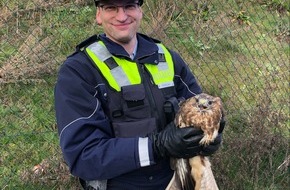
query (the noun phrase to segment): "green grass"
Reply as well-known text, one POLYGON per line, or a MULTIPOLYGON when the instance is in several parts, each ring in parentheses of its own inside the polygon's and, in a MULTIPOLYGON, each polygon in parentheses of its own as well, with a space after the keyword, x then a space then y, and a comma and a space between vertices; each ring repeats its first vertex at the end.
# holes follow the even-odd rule
MULTIPOLYGON (((163 25, 165 30, 159 29, 157 33, 153 33, 152 37, 161 37, 163 42, 172 49, 178 51, 190 67, 205 91, 222 97, 227 113, 227 125, 224 136, 224 144, 221 150, 212 158, 214 171, 221 189, 269 189, 273 190, 287 188, 289 184, 287 169, 277 169, 289 155, 288 151, 289 127, 289 38, 289 9, 284 1, 212 1, 208 2, 200 1, 195 4, 189 0, 176 3, 170 0, 168 10, 175 10, 173 15, 168 11, 164 11, 163 25), (284 12, 278 13, 274 8, 285 6, 284 12)), ((66 56, 73 52, 76 45, 90 35, 100 32, 101 28, 94 24, 95 10, 92 4, 62 4, 39 11, 34 9, 35 1, 30 0, 25 2, 12 0, 0 2, 1 11, 7 14, 7 19, 0 29, 0 67, 5 66, 17 53, 22 52, 20 48, 35 28, 41 27, 41 31, 36 37, 39 42, 47 38, 51 39, 50 43, 45 45, 46 55, 38 55, 45 64, 54 64, 55 69, 48 74, 11 79, 4 83, 0 83, 0 150, 0 189, 77 189, 77 181, 70 176, 66 179, 58 177, 68 176, 68 172, 62 165, 55 119, 53 93, 57 70, 66 56), (51 161, 48 174, 39 176, 33 175, 32 168, 36 165, 47 159, 51 161), (14 11, 18 7, 22 14, 17 16, 14 11), (13 14, 9 17, 9 10, 14 10, 13 14), (47 176, 54 179, 47 180, 47 176)), ((141 31, 149 32, 160 25, 156 20, 156 16, 147 13, 149 4, 151 12, 161 14, 164 7, 161 1, 146 1, 143 7, 145 13, 141 31)), ((39 60, 35 58, 31 55, 26 55, 33 64, 29 67, 32 71, 39 60)), ((22 63, 16 61, 17 68, 22 69, 22 63)), ((10 74, 17 71, 11 70, 10 74)))
POLYGON ((51 84, 45 83, 40 85, 32 84, 25 84, 20 82, 15 84, 9 84, 1 87, 1 93, 0 91, 1 101, 0 112, 2 120, 0 124, 1 138, 1 160, 0 173, 5 181, 7 174, 13 174, 17 176, 21 170, 32 167, 37 164, 45 157, 49 156, 49 151, 53 150, 54 147, 58 140, 57 134, 54 123, 55 123, 54 114, 51 84))

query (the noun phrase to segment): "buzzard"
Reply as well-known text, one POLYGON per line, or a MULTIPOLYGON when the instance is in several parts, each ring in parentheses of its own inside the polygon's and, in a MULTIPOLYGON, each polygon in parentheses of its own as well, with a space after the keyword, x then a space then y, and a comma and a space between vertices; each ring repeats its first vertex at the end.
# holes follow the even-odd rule
MULTIPOLYGON (((200 144, 206 146, 214 140, 218 134, 218 132, 223 113, 223 108, 221 99, 218 97, 214 97, 205 93, 201 93, 184 101, 180 103, 180 107, 175 117, 175 125, 180 128, 189 126, 194 127, 200 128, 204 133, 204 137, 201 139, 200 144)), ((211 165, 208 157, 199 155, 188 159, 171 159, 171 163, 172 167, 175 171, 174 175, 166 190, 217 190, 218 188, 214 177, 211 169, 211 165)))

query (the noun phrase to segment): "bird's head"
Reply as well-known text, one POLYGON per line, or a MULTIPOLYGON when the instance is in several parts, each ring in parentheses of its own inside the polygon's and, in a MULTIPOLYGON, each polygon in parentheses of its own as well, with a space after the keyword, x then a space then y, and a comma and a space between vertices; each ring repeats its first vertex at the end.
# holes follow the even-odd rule
POLYGON ((208 109, 209 109, 213 102, 214 101, 203 98, 199 98, 201 99, 197 99, 198 106, 201 110, 208 109))
POLYGON ((204 93, 200 94, 199 94, 195 96, 197 106, 200 110, 201 111, 205 111, 209 109, 211 109, 212 106, 214 102, 214 97, 208 95, 204 93))

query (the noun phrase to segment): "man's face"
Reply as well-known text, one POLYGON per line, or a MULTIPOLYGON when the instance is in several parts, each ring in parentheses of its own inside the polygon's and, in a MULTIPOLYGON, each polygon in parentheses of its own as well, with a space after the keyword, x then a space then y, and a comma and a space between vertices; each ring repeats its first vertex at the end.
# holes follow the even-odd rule
POLYGON ((139 27, 143 15, 142 11, 140 7, 137 3, 138 1, 131 0, 117 1, 110 0, 105 3, 101 3, 97 10, 96 19, 98 24, 102 25, 104 31, 108 38, 118 43, 125 44, 129 43, 132 39, 136 37, 136 34, 139 27))

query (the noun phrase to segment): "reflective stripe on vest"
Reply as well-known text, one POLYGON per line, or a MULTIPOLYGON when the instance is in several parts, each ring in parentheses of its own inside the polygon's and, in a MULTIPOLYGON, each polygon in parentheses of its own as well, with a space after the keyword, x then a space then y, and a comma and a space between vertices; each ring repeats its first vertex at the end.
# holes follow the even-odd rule
POLYGON ((167 49, 161 44, 157 44, 159 49, 159 54, 164 54, 165 58, 164 60, 159 61, 158 65, 149 64, 145 64, 146 67, 149 71, 152 77, 154 82, 160 89, 165 88, 171 86, 173 86, 174 71, 174 67, 171 55, 167 49))
MULTIPOLYGON (((111 87, 117 91, 121 91, 121 87, 130 85, 139 84, 141 83, 141 79, 140 74, 135 73, 139 73, 137 64, 134 62, 114 56, 108 51, 103 42, 99 41, 92 44, 88 46, 85 50, 89 56, 102 73, 104 77, 108 82, 111 87), (111 69, 110 69, 106 63, 109 59, 113 59, 116 62, 117 66, 111 69)), ((161 60, 158 65, 149 64, 145 64, 145 65, 152 77, 154 82, 160 89, 167 87, 174 86, 173 82, 174 74, 174 68, 172 59, 171 55, 167 49, 161 44, 157 44, 159 49, 159 54, 164 54, 165 60, 163 61, 161 60)))

